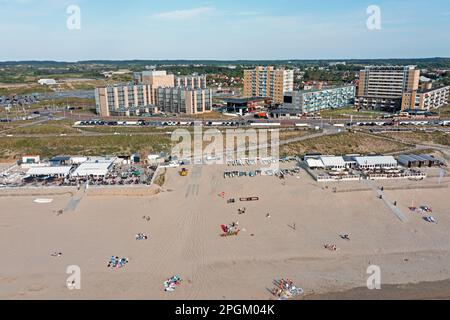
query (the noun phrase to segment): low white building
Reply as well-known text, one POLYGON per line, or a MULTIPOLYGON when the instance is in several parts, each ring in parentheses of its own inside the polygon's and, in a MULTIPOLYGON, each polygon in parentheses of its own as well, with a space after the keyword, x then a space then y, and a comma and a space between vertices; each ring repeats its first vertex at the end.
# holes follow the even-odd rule
POLYGON ((398 163, 396 159, 392 156, 366 156, 362 157, 356 157, 354 158, 359 169, 369 170, 380 169, 384 169, 382 168, 389 169, 396 168, 398 167, 398 163))
POLYGON ((306 163, 310 169, 323 169, 325 168, 323 162, 319 159, 312 158, 308 158, 307 160, 306 158, 306 163))
POLYGON ((114 164, 117 158, 92 158, 80 164, 77 169, 73 172, 72 177, 87 177, 91 176, 98 177, 103 177, 107 175, 111 171, 114 164))
POLYGON ((38 82, 41 85, 56 85, 57 83, 55 79, 39 79, 38 82))
POLYGON ((159 154, 158 155, 154 154, 152 155, 148 155, 147 160, 148 163, 151 164, 155 164, 153 165, 164 163, 164 157, 159 154))
POLYGON ((338 170, 336 171, 342 170, 346 168, 346 163, 343 158, 344 157, 330 156, 319 157, 323 164, 325 169, 330 170, 338 170))
POLYGON ((26 155, 22 157, 22 163, 25 164, 31 164, 40 163, 40 156, 36 155, 26 155))
POLYGON ((77 156, 75 157, 71 157, 71 163, 74 164, 80 164, 85 162, 89 160, 88 159, 87 157, 77 156))
POLYGON ((33 177, 65 177, 69 176, 71 170, 71 166, 45 166, 41 167, 33 167, 31 168, 27 171, 27 175, 33 177))

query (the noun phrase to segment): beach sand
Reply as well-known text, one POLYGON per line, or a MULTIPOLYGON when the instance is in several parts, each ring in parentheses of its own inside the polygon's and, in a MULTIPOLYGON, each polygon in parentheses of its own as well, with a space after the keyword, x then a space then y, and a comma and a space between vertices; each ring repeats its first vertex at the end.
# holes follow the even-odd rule
MULTIPOLYGON (((269 291, 275 278, 287 277, 304 289, 308 298, 338 298, 320 295, 341 292, 341 298, 370 298, 370 292, 366 295, 354 290, 366 291, 367 266, 380 265, 382 286, 450 280, 450 193, 448 188, 399 190, 386 190, 386 196, 393 201, 398 201, 399 207, 408 220, 402 223, 366 184, 357 182, 318 184, 304 172, 283 181, 274 177, 236 178, 224 180, 224 170, 235 170, 224 166, 192 167, 188 177, 179 177, 177 168, 168 170, 163 192, 153 195, 125 196, 106 192, 104 196, 84 194, 73 210, 57 215, 57 211, 68 207, 72 197, 69 193, 49 196, 54 201, 49 204, 34 204, 35 196, 24 194, 20 196, 0 195, 0 250, 2 257, 0 268, 0 299, 245 299, 274 299, 269 291), (433 207, 438 224, 428 224, 418 214, 407 211, 414 198, 416 206, 426 204, 433 207), (66 286, 66 267, 77 264, 81 269, 81 290, 68 290, 66 286), (221 238, 220 225, 238 221, 244 230, 237 237, 221 238), (163 282, 172 275, 180 275, 184 282, 172 293, 164 292, 163 282), (107 264, 112 255, 129 258, 130 263, 121 269, 108 269, 107 264), (239 202, 239 197, 261 197, 257 202, 239 202), (134 236, 142 232, 149 236, 148 241, 136 241, 134 236), (339 248, 335 253, 324 249, 324 244, 334 244, 339 248), (340 234, 351 234, 351 242, 340 239, 340 234), (238 208, 247 208, 245 215, 238 215, 238 208), (51 257, 52 252, 62 252, 62 257, 51 257), (228 198, 236 198, 236 204, 227 204, 228 198), (350 192, 332 192, 333 188, 350 192), (364 188, 368 191, 351 191, 364 188), (151 216, 149 222, 143 216, 151 216), (225 198, 219 196, 223 191, 225 198)), ((396 181, 383 182, 386 187, 437 184, 437 177, 424 182, 396 181)), ((442 296, 448 296, 448 290, 443 289, 442 296)))

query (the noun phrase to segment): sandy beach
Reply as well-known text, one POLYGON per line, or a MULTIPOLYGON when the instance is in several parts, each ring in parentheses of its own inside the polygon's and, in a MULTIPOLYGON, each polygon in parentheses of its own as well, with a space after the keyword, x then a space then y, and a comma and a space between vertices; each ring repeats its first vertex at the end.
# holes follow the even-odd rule
MULTIPOLYGON (((450 213, 449 188, 431 188, 438 183, 437 178, 430 178, 423 182, 401 181, 383 181, 387 199, 398 202, 398 207, 408 219, 403 223, 365 182, 317 183, 303 171, 298 175, 282 180, 270 176, 223 179, 223 171, 230 169, 225 166, 191 167, 188 177, 180 177, 177 169, 169 169, 162 192, 120 195, 120 193, 84 194, 78 192, 40 196, 53 199, 53 203, 39 204, 33 202, 38 196, 25 193, 16 195, 0 193, 0 251, 3 257, 0 269, 0 299, 274 299, 269 290, 274 279, 282 277, 290 278, 303 289, 308 297, 355 289, 365 291, 368 265, 380 265, 383 286, 450 280, 450 213), (68 290, 66 286, 66 267, 77 264, 81 269, 81 290, 68 290), (410 212, 408 208, 414 199, 415 205, 432 205, 437 224, 426 223, 419 214, 410 212), (237 237, 221 238, 220 225, 238 222, 243 231, 237 237), (163 282, 172 275, 180 275, 184 281, 174 292, 164 293, 163 282), (123 269, 108 269, 107 264, 112 255, 129 258, 129 262, 123 269), (239 197, 260 197, 259 202, 239 202, 239 197), (148 241, 136 241, 135 236, 140 232, 149 236, 148 241), (324 244, 335 244, 339 249, 335 252, 324 249, 324 244), (350 234, 351 241, 341 240, 341 234, 350 234), (246 214, 238 215, 238 209, 246 206, 246 214), (62 252, 62 257, 51 257, 53 252, 62 252), (237 203, 227 204, 228 198, 235 198, 237 203), (59 216, 57 211, 70 207, 59 216)), ((350 291, 344 298, 371 298, 357 291, 350 291)), ((446 178, 442 183, 447 186, 450 180, 446 178)), ((448 296, 448 290, 443 290, 442 295, 448 296)))

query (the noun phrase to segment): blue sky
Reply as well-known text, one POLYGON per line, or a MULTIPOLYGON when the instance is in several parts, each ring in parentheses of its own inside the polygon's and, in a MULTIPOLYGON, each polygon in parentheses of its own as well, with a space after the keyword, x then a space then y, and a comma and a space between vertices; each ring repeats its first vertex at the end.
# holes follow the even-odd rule
POLYGON ((75 61, 93 59, 309 59, 375 58, 450 57, 450 1, 446 0, 220 0, 213 1, 181 0, 130 0, 124 1, 102 0, 0 0, 0 61, 11 60, 46 60, 75 61), (78 5, 81 10, 81 30, 68 30, 65 23, 69 16, 66 12, 68 5, 78 5), (381 10, 381 30, 371 31, 365 26, 369 16, 366 11, 369 5, 378 5, 381 10))

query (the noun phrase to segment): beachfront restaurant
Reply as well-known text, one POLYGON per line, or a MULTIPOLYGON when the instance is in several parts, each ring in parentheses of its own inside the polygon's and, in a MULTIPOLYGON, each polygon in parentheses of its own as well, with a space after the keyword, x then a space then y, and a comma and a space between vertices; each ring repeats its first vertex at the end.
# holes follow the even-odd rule
POLYGON ((355 157, 354 159, 356 162, 358 168, 362 170, 366 170, 387 169, 391 169, 398 168, 398 163, 396 159, 394 157, 390 156, 366 156, 362 157, 355 157))
POLYGON ((323 156, 319 158, 322 162, 326 170, 341 171, 345 169, 346 169, 346 164, 343 158, 344 157, 330 156, 323 156))
POLYGON ((56 177, 63 178, 68 177, 72 168, 73 167, 67 166, 47 166, 43 167, 34 167, 30 168, 27 172, 27 176, 37 178, 50 177, 56 177))
POLYGON ((112 169, 115 162, 118 158, 94 158, 84 162, 73 172, 72 177, 94 177, 98 178, 105 177, 112 169))
POLYGON ((309 158, 305 160, 306 163, 309 168, 314 170, 317 169, 324 169, 325 167, 322 161, 323 160, 313 158, 309 158))

